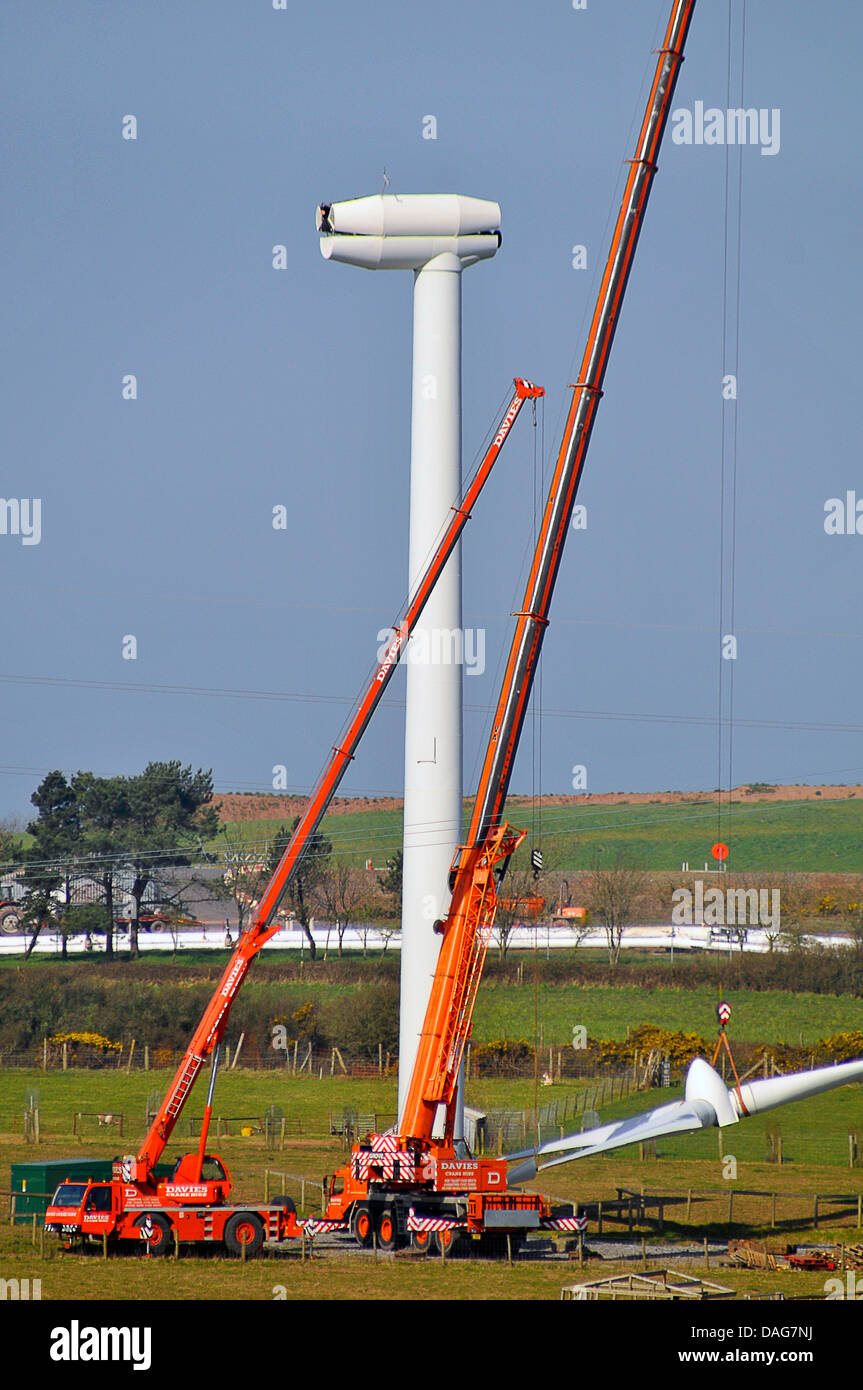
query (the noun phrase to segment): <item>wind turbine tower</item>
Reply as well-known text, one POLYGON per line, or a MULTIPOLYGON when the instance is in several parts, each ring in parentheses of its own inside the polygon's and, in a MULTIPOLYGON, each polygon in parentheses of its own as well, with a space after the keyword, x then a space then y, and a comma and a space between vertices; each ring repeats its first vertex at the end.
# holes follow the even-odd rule
MULTIPOLYGON (((409 560, 409 585, 413 592, 461 488, 461 273, 467 267, 494 256, 501 242, 498 203, 452 194, 370 196, 319 206, 316 217, 322 255, 328 260, 374 270, 411 270, 414 276, 409 560)), ((450 559, 415 630, 407 661, 399 1085, 399 1117, 403 1108, 440 943, 433 926, 447 910, 449 866, 462 834, 462 655, 464 650, 460 545, 450 559)))

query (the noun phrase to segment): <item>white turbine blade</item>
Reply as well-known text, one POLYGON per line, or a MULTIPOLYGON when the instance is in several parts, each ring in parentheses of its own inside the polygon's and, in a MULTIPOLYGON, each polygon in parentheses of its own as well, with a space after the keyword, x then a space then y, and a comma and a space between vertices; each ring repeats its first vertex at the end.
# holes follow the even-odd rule
MULTIPOLYGON (((533 1160, 563 1154, 544 1166, 553 1166, 553 1162, 567 1162, 579 1157, 588 1156, 633 1143, 642 1142, 669 1134, 699 1130, 716 1124, 716 1112, 712 1105, 702 1100, 684 1100, 665 1104, 643 1115, 617 1121, 540 1145, 536 1150, 526 1150, 507 1158, 533 1160)), ((516 1180, 512 1171, 509 1175, 510 1182, 527 1180, 523 1175, 516 1180)))
POLYGON ((726 1087, 718 1073, 704 1059, 694 1059, 688 1070, 685 1087, 685 1099, 660 1106, 647 1113, 546 1142, 534 1149, 506 1156, 517 1165, 508 1171, 508 1182, 512 1185, 530 1180, 543 1169, 633 1143, 646 1141, 677 1133, 695 1131, 716 1125, 723 1127, 781 1105, 808 1098, 854 1081, 863 1080, 863 1059, 833 1066, 742 1084, 739 1095, 735 1089, 726 1087))
POLYGON ((854 1081, 863 1080, 863 1058, 858 1060, 788 1075, 744 1083, 741 1087, 739 1099, 736 1091, 728 1090, 732 1105, 741 1116, 759 1114, 781 1105, 808 1098, 854 1081))

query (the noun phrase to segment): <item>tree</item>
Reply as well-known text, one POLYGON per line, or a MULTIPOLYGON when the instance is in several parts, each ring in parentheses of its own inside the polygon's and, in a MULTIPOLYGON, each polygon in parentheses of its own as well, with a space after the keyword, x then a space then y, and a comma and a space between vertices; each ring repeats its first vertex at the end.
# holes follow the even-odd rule
POLYGON ((367 906, 369 894, 368 885, 361 870, 339 863, 329 867, 320 877, 313 890, 315 903, 322 915, 336 926, 339 958, 343 956, 343 939, 349 923, 367 906))
POLYGON ((113 939, 115 927, 115 893, 117 876, 122 867, 128 845, 127 834, 130 815, 128 780, 122 777, 99 778, 90 773, 77 773, 71 784, 77 806, 78 844, 81 856, 79 863, 101 886, 104 903, 105 956, 113 960, 113 939))
MULTIPOLYGON (((316 888, 323 880, 332 851, 332 844, 320 831, 316 831, 307 845, 306 850, 286 890, 285 897, 293 916, 300 924, 308 943, 311 961, 316 958, 316 949, 312 933, 309 926, 312 900, 316 888)), ((290 832, 283 824, 278 831, 270 850, 270 868, 274 871, 300 821, 299 816, 294 819, 290 832)))
POLYGON ((196 772, 177 761, 150 762, 140 775, 127 780, 129 819, 127 839, 128 853, 127 863, 133 874, 131 893, 133 908, 130 926, 130 957, 138 956, 138 926, 144 894, 160 869, 190 866, 192 861, 188 850, 193 845, 202 850, 204 840, 213 838, 218 830, 218 810, 210 805, 213 795, 212 771, 200 769, 196 772))
POLYGON ((542 909, 537 910, 536 900, 538 895, 537 882, 531 869, 514 869, 507 874, 500 889, 495 916, 494 933, 498 946, 499 959, 504 961, 514 926, 538 921, 542 909))
POLYGON ((402 910, 403 858, 403 850, 399 849, 386 862, 386 872, 377 876, 377 883, 383 894, 390 898, 389 909, 389 914, 400 919, 402 910))
POLYGON ((619 962, 625 928, 631 923, 635 906, 644 892, 648 877, 646 873, 631 866, 622 854, 618 854, 607 867, 600 867, 597 860, 584 877, 592 912, 605 931, 610 965, 615 968, 619 962))
POLYGON ((75 865, 81 842, 80 808, 74 787, 59 770, 48 774, 31 797, 31 802, 38 810, 38 818, 27 826, 32 842, 20 855, 24 868, 22 878, 27 890, 21 902, 22 922, 32 933, 25 955, 25 959, 32 953, 42 926, 52 919, 61 927, 64 958, 66 954, 67 931, 63 930, 57 895, 63 888, 66 907, 71 903, 71 885, 76 874, 75 865))

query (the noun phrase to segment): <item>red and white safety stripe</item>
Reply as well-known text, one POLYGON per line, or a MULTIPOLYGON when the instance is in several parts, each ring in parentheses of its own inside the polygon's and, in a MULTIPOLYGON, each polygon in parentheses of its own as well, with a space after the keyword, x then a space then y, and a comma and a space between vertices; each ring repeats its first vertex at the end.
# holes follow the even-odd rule
POLYGON ((587 1227, 587 1216, 575 1216, 573 1217, 547 1218, 542 1220, 541 1224, 543 1229, 555 1230, 566 1232, 574 1232, 585 1231, 587 1227))
POLYGON ((439 1232, 453 1229, 462 1224, 456 1218, 428 1217, 415 1214, 412 1208, 410 1209, 407 1222, 407 1228, 409 1232, 439 1232))
POLYGON ((347 1222, 319 1218, 309 1218, 298 1223, 309 1237, 313 1238, 318 1235, 338 1231, 346 1231, 350 1228, 347 1222))
POLYGON ((370 1138, 372 1150, 378 1152, 397 1152, 399 1145, 399 1137, 395 1134, 372 1134, 370 1138))
POLYGON ((418 1177, 414 1160, 410 1154, 388 1151, 367 1151, 355 1154, 352 1160, 356 1179, 368 1181, 416 1181, 418 1177))

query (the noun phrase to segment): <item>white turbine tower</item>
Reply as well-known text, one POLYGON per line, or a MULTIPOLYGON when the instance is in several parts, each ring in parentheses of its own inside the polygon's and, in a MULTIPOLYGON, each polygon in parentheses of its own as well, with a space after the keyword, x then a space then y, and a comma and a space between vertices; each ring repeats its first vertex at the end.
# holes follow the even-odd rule
MULTIPOLYGON (((316 216, 324 258, 369 269, 410 270, 414 272, 409 577, 411 591, 418 582, 449 511, 461 490, 461 271, 466 267, 495 255, 500 243, 500 209, 497 203, 452 194, 440 195, 379 195, 320 205, 316 216)), ((401 1116, 440 944, 433 928, 448 906, 448 876, 452 857, 462 834, 462 669, 458 654, 463 652, 460 546, 456 548, 415 630, 408 662, 406 698, 399 1102, 401 1116)))

